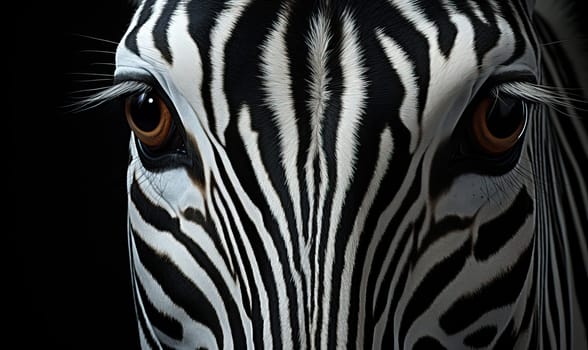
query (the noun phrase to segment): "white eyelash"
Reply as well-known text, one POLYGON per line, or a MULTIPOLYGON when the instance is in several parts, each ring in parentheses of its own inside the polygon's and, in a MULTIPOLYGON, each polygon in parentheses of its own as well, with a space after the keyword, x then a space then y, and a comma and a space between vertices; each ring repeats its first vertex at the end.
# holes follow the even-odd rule
POLYGON ((577 110, 586 110, 588 103, 581 95, 581 90, 562 89, 554 87, 527 82, 511 82, 498 85, 493 92, 497 96, 501 93, 522 99, 530 103, 547 106, 557 110, 562 109, 564 110, 569 108, 577 110), (574 105, 574 103, 578 104, 581 106, 574 105))
POLYGON ((125 81, 115 85, 101 89, 102 90, 82 99, 68 106, 72 108, 72 113, 77 113, 94 108, 104 103, 124 95, 147 91, 151 90, 151 87, 145 83, 137 81, 125 81))

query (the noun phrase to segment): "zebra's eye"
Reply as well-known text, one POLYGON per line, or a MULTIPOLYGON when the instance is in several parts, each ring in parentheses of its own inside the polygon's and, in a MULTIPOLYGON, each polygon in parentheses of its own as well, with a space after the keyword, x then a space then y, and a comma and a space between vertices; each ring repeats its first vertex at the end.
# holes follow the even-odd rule
POLYGON ((471 132, 472 140, 482 152, 490 156, 498 156, 505 153, 513 148, 524 133, 526 125, 526 114, 523 108, 523 103, 519 100, 506 96, 488 96, 481 99, 474 108, 471 124, 471 132))
POLYGON ((142 144, 152 151, 158 150, 165 145, 169 137, 172 126, 172 114, 163 99, 156 93, 152 91, 147 91, 132 95, 126 98, 125 105, 125 114, 130 127, 142 144))

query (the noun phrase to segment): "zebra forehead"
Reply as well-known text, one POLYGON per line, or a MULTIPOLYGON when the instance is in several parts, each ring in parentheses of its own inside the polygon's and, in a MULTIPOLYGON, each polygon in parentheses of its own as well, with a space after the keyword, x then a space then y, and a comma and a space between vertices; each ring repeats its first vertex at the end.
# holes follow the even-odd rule
MULTIPOLYGON (((438 39, 439 49, 447 56, 453 45, 457 29, 453 15, 464 15, 476 25, 485 25, 487 30, 496 26, 497 16, 512 17, 514 12, 525 17, 526 7, 517 1, 457 1, 449 2, 433 0, 428 1, 375 0, 370 2, 317 0, 301 1, 277 1, 271 2, 251 0, 221 1, 167 1, 145 0, 138 6, 134 21, 128 30, 125 45, 135 53, 139 51, 138 33, 143 30, 148 31, 159 54, 170 64, 173 58, 169 45, 170 28, 176 17, 186 15, 188 31, 192 38, 203 51, 209 49, 214 29, 232 32, 237 26, 237 21, 255 28, 252 34, 263 35, 275 25, 279 17, 286 17, 288 24, 288 39, 293 40, 297 35, 307 39, 313 18, 320 14, 332 20, 335 25, 331 29, 338 29, 339 20, 344 13, 351 13, 358 30, 362 32, 373 32, 378 29, 384 29, 392 33, 401 40, 415 40, 415 36, 422 35, 438 39)), ((501 32, 494 28, 475 39, 490 47, 501 32)), ((251 37, 249 41, 256 39, 251 37)))
MULTIPOLYGON (((262 51, 267 51, 265 68, 277 61, 280 55, 288 56, 282 62, 294 79, 311 80, 310 90, 319 91, 324 80, 317 76, 326 74, 323 67, 332 66, 332 59, 342 55, 351 40, 344 40, 345 25, 360 44, 356 46, 363 64, 376 71, 384 64, 392 63, 394 57, 404 56, 416 65, 410 74, 420 79, 419 85, 426 87, 432 70, 448 70, 445 61, 436 57, 447 59, 452 55, 465 58, 463 50, 473 51, 476 59, 469 67, 462 65, 464 71, 500 64, 499 59, 487 62, 483 59, 495 48, 501 49, 500 37, 505 34, 510 35, 504 25, 517 24, 526 8, 519 3, 479 1, 464 2, 377 0, 368 2, 340 1, 279 1, 271 2, 250 0, 234 1, 166 1, 146 0, 140 5, 121 45, 156 68, 179 66, 178 58, 184 58, 178 71, 203 70, 196 73, 200 78, 211 79, 210 71, 219 66, 228 66, 231 56, 238 57, 229 64, 239 70, 256 65, 262 51), (465 43, 456 43, 461 32, 472 32, 461 38, 465 43), (197 44, 194 51, 186 53, 186 47, 194 46, 187 41, 197 44), (307 67, 295 66, 296 59, 307 67), (195 55, 197 59, 186 59, 195 55), (315 77, 307 78, 312 73, 315 77)), ((243 80, 230 83, 239 85, 256 83, 257 79, 243 80)), ((524 41, 525 35, 502 41, 511 45, 515 41, 524 41)), ((186 80, 190 75, 180 74, 180 80, 186 80)), ((324 100, 322 96, 315 96, 315 100, 324 100)), ((394 66, 395 71, 402 68, 394 66)), ((420 103, 425 102, 422 95, 420 103)))

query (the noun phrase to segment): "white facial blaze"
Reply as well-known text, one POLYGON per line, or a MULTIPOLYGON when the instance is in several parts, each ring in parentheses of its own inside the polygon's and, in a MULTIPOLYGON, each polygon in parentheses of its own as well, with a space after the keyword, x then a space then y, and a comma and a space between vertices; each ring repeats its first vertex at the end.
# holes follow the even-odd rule
MULTIPOLYGON (((321 127, 323 122, 325 109, 330 97, 330 91, 328 90, 329 78, 329 70, 327 66, 330 53, 328 50, 329 43, 331 39, 329 33, 330 27, 329 20, 320 12, 312 19, 310 33, 307 42, 309 55, 308 59, 308 63, 311 72, 310 83, 310 99, 307 103, 307 107, 311 117, 311 141, 308 152, 308 160, 306 164, 306 170, 310 177, 313 172, 313 161, 320 151, 322 147, 321 127)), ((312 184, 312 177, 308 182, 312 184)))
MULTIPOLYGON (((328 90, 329 74, 327 63, 330 53, 328 49, 330 38, 330 25, 328 19, 320 12, 313 18, 307 43, 309 52, 308 63, 311 72, 310 83, 310 100, 306 102, 311 119, 311 137, 305 165, 306 177, 306 184, 308 191, 308 205, 311 210, 309 211, 308 228, 312 228, 312 223, 316 220, 316 227, 322 227, 322 215, 314 215, 323 212, 325 194, 328 186, 328 181, 324 180, 316 184, 315 178, 322 179, 327 173, 326 157, 323 151, 322 131, 325 109, 330 97, 330 91, 328 90), (319 174, 315 174, 315 161, 317 161, 319 174), (315 212, 315 198, 318 198, 318 206, 315 212), (314 192, 318 184, 318 194, 314 192)), ((309 232, 309 239, 305 246, 303 256, 307 257, 312 245, 316 243, 315 238, 318 232, 309 232)), ((319 303, 318 296, 318 284, 315 284, 314 293, 309 293, 309 297, 313 294, 315 299, 307 302, 309 310, 319 303)), ((303 260, 305 271, 310 270, 311 262, 307 259, 303 260)), ((314 335, 316 323, 312 321, 310 333, 314 335)), ((310 273, 306 273, 307 284, 310 285, 310 273)))
MULTIPOLYGON (((308 64, 311 70, 310 85, 310 99, 307 103, 307 107, 311 117, 311 132, 310 143, 307 155, 307 161, 305 165, 308 194, 309 207, 314 207, 314 195, 313 190, 316 185, 314 182, 315 175, 314 170, 314 161, 318 156, 320 174, 326 174, 326 161, 325 156, 322 150, 323 143, 321 134, 324 117, 325 109, 331 94, 328 88, 329 78, 329 73, 327 63, 330 54, 328 48, 330 40, 329 27, 329 20, 320 12, 312 19, 310 33, 307 42, 309 50, 308 64)), ((325 182, 322 182, 319 198, 324 198, 325 182)), ((314 221, 311 216, 310 222, 314 221)))

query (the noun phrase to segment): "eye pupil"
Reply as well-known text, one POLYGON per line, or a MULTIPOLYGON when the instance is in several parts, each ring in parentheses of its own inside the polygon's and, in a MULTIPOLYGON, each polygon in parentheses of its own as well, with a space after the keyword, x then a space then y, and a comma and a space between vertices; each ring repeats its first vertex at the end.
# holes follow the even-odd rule
POLYGON ((509 137, 515 133, 522 123, 524 113, 522 109, 522 104, 518 101, 511 98, 497 98, 491 103, 493 103, 488 112, 486 122, 489 132, 495 137, 501 139, 509 137))
POLYGON ((484 153, 488 155, 495 156, 506 154, 510 150, 517 144, 525 129, 526 121, 526 115, 522 101, 509 97, 488 96, 476 102, 471 121, 471 134, 474 144, 484 153))
POLYGON ((134 122, 138 128, 145 132, 153 131, 160 123, 161 113, 160 107, 158 102, 151 92, 143 92, 132 97, 130 101, 130 113, 134 122))

